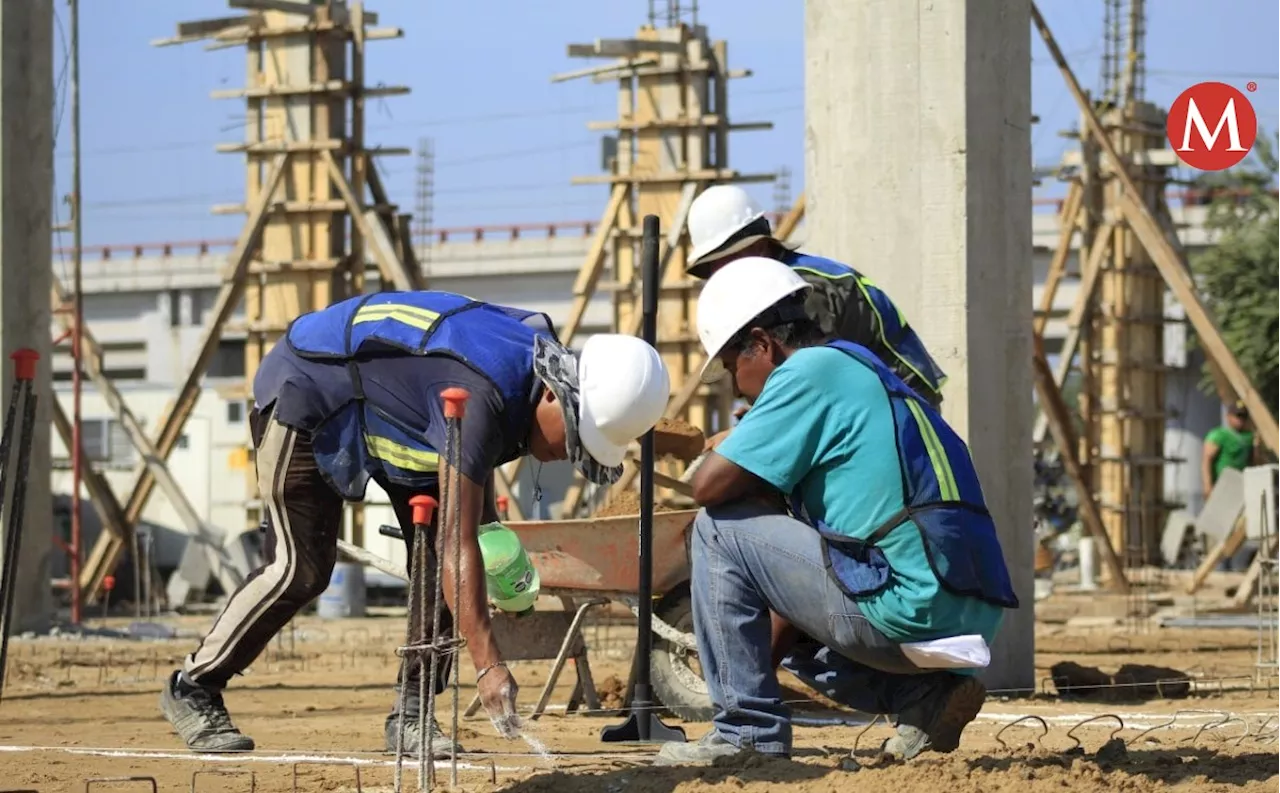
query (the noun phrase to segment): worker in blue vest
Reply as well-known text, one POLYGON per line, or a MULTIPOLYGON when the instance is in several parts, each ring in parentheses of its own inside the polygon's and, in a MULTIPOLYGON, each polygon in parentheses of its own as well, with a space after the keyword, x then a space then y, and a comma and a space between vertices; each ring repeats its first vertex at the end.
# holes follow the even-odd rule
MULTIPOLYGON (((425 541, 435 548, 435 525, 454 525, 451 504, 460 504, 461 591, 457 597, 446 584, 442 631, 449 632, 455 618, 475 671, 479 697, 495 724, 515 727, 516 682, 505 665, 491 629, 477 527, 497 518, 493 489, 493 470, 526 454, 540 461, 568 460, 592 483, 607 484, 619 478, 627 445, 654 426, 666 407, 671 384, 658 352, 637 337, 606 334, 590 337, 577 355, 559 343, 545 314, 490 304, 443 291, 381 292, 355 297, 297 318, 261 363, 253 384, 255 403, 250 416, 260 493, 268 518, 266 561, 230 598, 199 646, 169 678, 161 699, 162 712, 191 749, 203 752, 251 751, 255 743, 233 725, 223 701, 222 689, 256 659, 277 631, 325 589, 330 579, 343 520, 343 502, 360 502, 371 480, 387 493, 409 546, 416 541, 408 498, 422 493, 438 497, 438 478, 449 473, 441 392, 453 386, 470 391, 457 458, 463 480, 459 497, 438 514, 425 541)), ((408 688, 403 735, 397 735, 398 707, 384 721, 385 749, 419 755, 427 740, 419 732, 418 668, 396 685, 408 688)), ((445 581, 454 581, 452 537, 445 538, 445 581)), ((432 724, 436 756, 447 755, 452 743, 432 724)), ((448 654, 439 673, 438 693, 451 673, 448 654)), ((413 644, 432 640, 429 635, 410 637, 413 644)))
POLYGON ((727 265, 708 280, 698 300, 697 329, 708 358, 703 382, 731 373, 736 391, 753 403, 739 424, 711 452, 692 479, 694 498, 701 506, 691 537, 691 589, 698 654, 716 712, 713 729, 697 743, 666 743, 658 754, 660 764, 704 763, 745 750, 786 757, 792 748, 789 709, 782 700, 773 660, 795 629, 813 637, 824 649, 819 685, 839 692, 841 701, 863 712, 896 715, 897 733, 885 742, 884 752, 907 760, 925 750, 952 752, 984 703, 985 689, 973 673, 986 665, 1005 610, 1019 606, 967 446, 932 408, 866 348, 825 334, 806 311, 809 284, 792 269, 771 259, 750 256, 727 265))
POLYGON ((824 333, 861 345, 873 353, 932 406, 939 406, 945 377, 903 314, 886 294, 861 273, 839 262, 794 250, 795 246, 773 238, 769 219, 742 188, 735 185, 715 185, 702 192, 689 208, 688 227, 692 245, 687 272, 694 277, 705 279, 730 262, 748 256, 770 257, 796 270, 812 287, 806 302, 810 315, 824 333))

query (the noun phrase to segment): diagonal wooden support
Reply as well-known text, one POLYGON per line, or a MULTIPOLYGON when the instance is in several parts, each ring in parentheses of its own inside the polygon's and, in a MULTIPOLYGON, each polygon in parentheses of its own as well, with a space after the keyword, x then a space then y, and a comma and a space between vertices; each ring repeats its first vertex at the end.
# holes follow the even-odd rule
MULTIPOLYGON (((1103 267, 1103 260, 1111 249, 1117 223, 1109 218, 1099 229, 1081 275, 1081 280, 1075 302, 1067 318, 1068 331, 1063 341, 1056 368, 1053 373, 1054 384, 1058 390, 1062 389, 1079 345, 1084 325, 1088 321, 1087 313, 1103 267)), ((1033 430, 1033 440, 1036 445, 1042 444, 1047 436, 1048 428, 1046 415, 1042 405, 1033 430)), ((1037 338, 1042 338, 1041 334, 1037 334, 1037 338)))
MULTIPOLYGON (((273 197, 280 184, 290 156, 287 151, 272 157, 270 169, 238 239, 228 259, 228 265, 201 343, 200 350, 176 398, 168 405, 154 444, 159 459, 166 459, 174 447, 199 397, 201 381, 217 349, 225 324, 242 298, 249 264, 267 219, 269 207, 277 202, 273 197)), ((123 549, 123 543, 103 532, 85 563, 79 584, 88 599, 95 597, 104 577, 113 571, 123 549)), ((136 526, 157 481, 149 467, 144 467, 137 479, 125 507, 125 520, 129 526, 136 526)))
MULTIPOLYGON (((130 540, 133 529, 125 521, 123 508, 100 470, 91 465, 84 465, 82 469, 82 480, 105 532, 123 543, 130 540)), ((58 399, 51 399, 53 425, 67 450, 74 450, 74 439, 72 423, 58 399)), ((79 453, 84 460, 85 454, 82 441, 79 453)))
POLYGON ((1122 188, 1120 199, 1121 212, 1170 289, 1183 307, 1206 351, 1244 403, 1255 426, 1271 451, 1280 455, 1280 430, 1273 415, 1226 344, 1211 314, 1200 300, 1186 264, 1179 256, 1150 210, 1139 198, 1143 193, 1138 189, 1092 105, 1067 62, 1036 4, 1032 1, 1031 12, 1033 21, 1085 117, 1091 135, 1113 165, 1113 173, 1122 188))
MULTIPOLYGON (((389 237, 397 243, 396 248, 400 253, 400 257, 414 284, 414 289, 423 290, 427 288, 427 282, 417 258, 407 225, 401 224, 400 219, 389 209, 378 209, 379 216, 389 237)), ((391 202, 373 158, 367 152, 360 155, 366 160, 365 173, 370 194, 375 207, 391 207, 391 202)))
POLYGON ((1112 545, 1091 489, 1080 468, 1068 411, 1060 391, 1054 381, 1041 344, 1037 344, 1034 354, 1034 366, 1035 386, 1057 446, 1066 471, 1076 487, 1083 522, 1086 528, 1095 539, 1109 573, 1109 585, 1119 593, 1128 594, 1129 586, 1123 566, 1112 545))
POLYGON ((1049 320, 1058 288, 1065 274, 1067 260, 1071 251, 1071 242, 1076 233, 1081 206, 1083 202, 1083 190, 1079 182, 1073 180, 1062 209, 1059 222, 1060 234, 1057 247, 1049 265, 1041 297, 1038 316, 1034 319, 1035 334, 1043 335, 1049 320))
POLYGON ((595 291, 605 263, 605 248, 612 235, 619 212, 630 193, 630 186, 624 182, 613 186, 612 192, 584 261, 573 286, 573 302, 567 319, 559 334, 561 343, 569 347, 576 335, 595 291))
POLYGON ((788 240, 806 213, 806 194, 802 193, 785 216, 779 222, 777 228, 773 230, 773 238, 784 242, 788 240))
POLYGON ((410 271, 396 253, 386 229, 381 223, 371 222, 378 217, 374 211, 367 211, 362 207, 337 162, 330 151, 326 150, 320 152, 329 172, 331 180, 348 207, 349 214, 371 250, 377 263, 383 280, 394 284, 397 290, 408 291, 421 288, 421 274, 410 271))
MULTIPOLYGON (((139 455, 140 465, 149 471, 173 505, 191 538, 201 544, 210 564, 210 569, 227 592, 234 591, 243 580, 243 575, 230 564, 224 553, 221 533, 201 520, 185 493, 147 435, 145 430, 129 408, 120 392, 102 369, 103 348, 87 327, 82 327, 80 364, 101 394, 139 455)), ((54 309, 67 304, 70 298, 55 275, 51 280, 51 304, 54 309)), ((67 313, 54 311, 54 315, 64 330, 71 331, 75 322, 67 313)), ((128 540, 131 529, 120 535, 120 540, 128 540)))
POLYGON ((1249 411, 1249 415, 1264 442, 1272 452, 1280 454, 1280 440, 1276 437, 1280 431, 1275 418, 1223 339, 1215 320, 1198 296, 1189 270, 1176 254, 1149 209, 1133 197, 1137 193, 1126 192, 1120 199, 1121 210, 1130 227, 1148 253, 1171 290, 1182 305, 1197 334, 1200 343, 1249 411))

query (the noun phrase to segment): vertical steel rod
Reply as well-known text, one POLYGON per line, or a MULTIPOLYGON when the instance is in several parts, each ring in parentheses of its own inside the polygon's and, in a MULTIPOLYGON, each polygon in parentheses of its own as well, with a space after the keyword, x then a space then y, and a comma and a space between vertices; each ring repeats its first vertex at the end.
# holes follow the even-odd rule
MULTIPOLYGON (((71 622, 79 625, 82 619, 82 593, 79 585, 82 547, 82 515, 81 484, 83 460, 82 447, 82 389, 83 293, 82 262, 83 242, 81 172, 81 118, 79 52, 79 0, 68 0, 70 37, 69 70, 71 117, 72 177, 73 288, 74 310, 72 345, 72 462, 71 535, 69 561, 71 588, 71 622)), ((102 593, 104 605, 109 597, 109 593, 102 593)))
POLYGON ((3 628, 0 632, 0 695, 3 691, 4 671, 6 667, 8 641, 12 628, 13 603, 16 598, 14 587, 17 571, 26 502, 26 489, 37 402, 33 381, 26 379, 24 413, 16 461, 16 475, 13 491, 13 498, 9 511, 3 577, 8 581, 4 603, 3 628))

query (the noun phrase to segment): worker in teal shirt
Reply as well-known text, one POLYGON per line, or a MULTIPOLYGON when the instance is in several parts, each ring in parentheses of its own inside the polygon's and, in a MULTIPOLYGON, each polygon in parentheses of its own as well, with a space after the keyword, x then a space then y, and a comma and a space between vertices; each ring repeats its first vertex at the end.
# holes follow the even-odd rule
POLYGON ((715 728, 697 744, 666 744, 659 753, 660 764, 704 762, 743 750, 787 756, 791 742, 789 711, 781 701, 775 668, 791 634, 799 630, 821 643, 819 688, 828 683, 841 692, 840 701, 865 712, 897 715, 897 735, 885 742, 885 752, 907 759, 927 749, 949 753, 957 747, 962 730, 980 711, 986 690, 973 674, 1000 627, 1004 609, 1019 606, 967 447, 933 409, 868 350, 846 341, 832 341, 804 312, 809 283, 784 264, 759 256, 732 262, 710 278, 699 300, 697 325, 709 361, 704 381, 732 373, 736 390, 753 404, 739 425, 715 447, 693 479, 694 498, 701 506, 691 545, 694 621, 700 659, 716 711, 715 728), (915 643, 939 639, 960 640, 972 653, 942 661, 924 659, 915 643))

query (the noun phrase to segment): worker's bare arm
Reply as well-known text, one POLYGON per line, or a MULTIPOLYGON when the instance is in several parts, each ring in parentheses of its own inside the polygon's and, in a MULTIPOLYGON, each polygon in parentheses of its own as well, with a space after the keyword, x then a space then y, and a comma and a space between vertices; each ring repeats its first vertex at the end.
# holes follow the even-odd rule
POLYGON ((693 497, 695 502, 704 507, 711 507, 745 498, 769 498, 776 497, 776 490, 761 479, 714 451, 709 453, 692 479, 693 497))
POLYGON ((1211 491, 1213 484, 1213 476, 1212 471, 1214 462, 1220 450, 1219 445, 1211 441, 1206 441, 1203 445, 1203 449, 1201 465, 1201 471, 1203 492, 1206 498, 1211 491))
MULTIPOLYGON (((441 511, 439 528, 444 534, 443 552, 445 574, 443 584, 445 600, 457 622, 461 636, 466 640, 468 649, 476 669, 482 669, 500 661, 501 655, 493 636, 487 603, 487 594, 484 570, 478 539, 478 528, 484 516, 486 488, 463 475, 461 479, 460 499, 454 500, 442 492, 445 508, 441 511), (456 540, 460 543, 461 581, 460 591, 455 592, 455 553, 453 532, 454 516, 449 513, 454 503, 461 506, 460 534, 456 540)), ((441 473, 442 484, 454 481, 452 473, 446 463, 441 473)))

